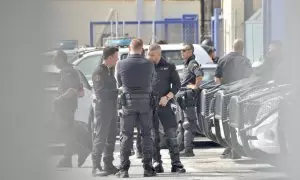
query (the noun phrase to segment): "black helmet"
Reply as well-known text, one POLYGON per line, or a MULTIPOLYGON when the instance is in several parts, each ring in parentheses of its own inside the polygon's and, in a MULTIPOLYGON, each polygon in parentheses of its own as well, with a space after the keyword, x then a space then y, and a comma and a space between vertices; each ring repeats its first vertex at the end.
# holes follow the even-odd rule
POLYGON ((202 41, 201 45, 212 46, 214 46, 214 44, 212 40, 210 39, 206 39, 202 41))

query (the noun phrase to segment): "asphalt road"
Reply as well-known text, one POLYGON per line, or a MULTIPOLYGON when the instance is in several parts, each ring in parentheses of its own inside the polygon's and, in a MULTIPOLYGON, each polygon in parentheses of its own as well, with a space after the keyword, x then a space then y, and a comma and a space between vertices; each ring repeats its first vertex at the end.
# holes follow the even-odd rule
MULTIPOLYGON (((172 180, 180 179, 193 180, 279 180, 286 179, 286 177, 283 173, 277 172, 277 169, 267 164, 259 163, 251 159, 245 158, 238 160, 220 159, 220 155, 224 149, 208 141, 197 140, 195 152, 196 156, 191 158, 181 158, 182 162, 187 170, 187 174, 175 174, 170 173, 170 162, 169 155, 167 150, 162 150, 162 155, 165 171, 166 172, 155 177, 149 178, 146 179, 165 180, 169 179, 172 180)), ((61 156, 52 156, 49 160, 51 180, 87 180, 98 179, 91 176, 91 172, 92 164, 91 159, 89 156, 82 168, 77 168, 77 156, 74 156, 73 163, 74 168, 70 169, 56 169, 55 166, 61 156)), ((141 160, 131 156, 131 167, 129 173, 131 179, 143 179, 143 172, 141 160)), ((118 166, 119 164, 119 146, 117 143, 114 164, 118 166)), ((114 176, 110 176, 108 177, 101 177, 101 179, 118 179, 114 176)))

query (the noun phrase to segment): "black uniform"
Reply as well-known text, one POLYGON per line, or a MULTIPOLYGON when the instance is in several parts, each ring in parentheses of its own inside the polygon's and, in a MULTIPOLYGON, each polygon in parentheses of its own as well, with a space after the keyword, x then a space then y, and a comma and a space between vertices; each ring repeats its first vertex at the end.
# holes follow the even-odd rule
MULTIPOLYGON (((75 150, 77 150, 75 134, 74 119, 75 112, 77 108, 78 101, 77 97, 67 98, 60 98, 54 102, 54 104, 55 110, 60 120, 60 126, 62 129, 65 145, 66 143, 64 157, 65 162, 60 163, 72 165, 71 164, 71 159, 73 154, 75 150)), ((75 69, 70 65, 66 65, 61 71, 61 78, 59 88, 59 95, 61 95, 65 93, 68 89, 73 88, 79 90, 81 86, 81 83, 79 75, 76 69, 75 69)))
POLYGON ((124 91, 124 96, 125 102, 122 107, 123 113, 120 119, 121 131, 121 139, 120 137, 121 144, 120 161, 121 159, 120 168, 121 171, 128 171, 130 164, 129 156, 130 156, 133 143, 133 133, 135 122, 136 120, 141 131, 144 169, 152 169, 152 150, 153 142, 151 138, 152 120, 152 111, 150 93, 151 95, 151 88, 152 80, 154 72, 154 68, 153 64, 141 56, 142 55, 135 54, 134 55, 130 55, 124 60, 118 62, 117 65, 116 75, 117 77, 118 87, 122 87, 124 91))
POLYGON ((117 132, 117 99, 118 93, 116 85, 116 80, 114 76, 114 68, 109 68, 103 64, 98 66, 92 76, 93 84, 94 89, 96 97, 95 115, 97 123, 96 124, 96 132, 93 144, 93 148, 92 157, 93 163, 97 168, 102 169, 98 166, 100 166, 101 157, 104 150, 104 155, 103 160, 105 168, 109 169, 113 166, 112 164, 117 132))
MULTIPOLYGON (((153 157, 154 161, 160 164, 162 163, 161 159, 160 150, 159 122, 159 119, 164 129, 165 134, 167 138, 167 141, 173 167, 174 166, 182 166, 179 156, 179 148, 177 142, 176 133, 177 123, 175 115, 171 107, 171 103, 170 100, 165 107, 159 105, 156 109, 157 113, 154 113, 153 122, 153 126, 155 138, 155 148, 153 157)), ((161 97, 166 96, 170 91, 175 95, 179 90, 181 85, 179 76, 175 65, 171 63, 166 61, 165 59, 161 59, 158 64, 155 65, 156 76, 153 85, 153 92, 157 94, 158 100, 159 101, 161 97)))
MULTIPOLYGON (((179 127, 177 139, 180 146, 183 144, 186 152, 192 152, 193 148, 193 144, 194 134, 196 133, 197 121, 197 115, 196 111, 197 101, 196 96, 197 98, 197 92, 193 90, 189 89, 187 90, 180 90, 180 91, 177 96, 179 97, 183 95, 184 94, 188 95, 187 96, 186 100, 188 101, 187 106, 182 109, 183 113, 182 112, 183 116, 181 122, 182 123, 179 127)), ((199 76, 203 77, 204 73, 200 65, 196 62, 195 57, 196 56, 192 56, 185 62, 183 72, 181 86, 182 88, 186 88, 186 86, 190 83, 195 84, 196 80, 196 77, 200 77, 199 76)))
POLYGON ((253 71, 252 68, 251 64, 249 59, 244 56, 243 56, 236 52, 231 52, 219 60, 219 62, 216 71, 215 77, 219 78, 223 78, 222 84, 227 84, 236 81, 249 77, 253 71))
MULTIPOLYGON (((236 52, 231 52, 220 59, 219 63, 216 70, 215 77, 220 78, 222 78, 222 84, 227 84, 249 77, 253 71, 249 59, 236 52)), ((224 157, 224 158, 229 155, 230 155, 231 158, 239 158, 239 155, 235 154, 237 153, 233 151, 228 146, 223 153, 224 157)))

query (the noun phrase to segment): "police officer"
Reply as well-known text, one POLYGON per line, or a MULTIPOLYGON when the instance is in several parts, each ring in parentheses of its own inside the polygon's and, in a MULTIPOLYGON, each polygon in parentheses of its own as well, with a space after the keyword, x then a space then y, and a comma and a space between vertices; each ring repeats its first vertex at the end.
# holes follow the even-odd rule
MULTIPOLYGON (((215 75, 215 80, 217 84, 228 84, 232 82, 236 81, 249 77, 252 73, 252 67, 249 59, 242 55, 243 53, 244 45, 244 41, 239 39, 238 39, 234 41, 233 47, 233 51, 221 58, 218 64, 215 75)), ((227 147, 223 153, 221 157, 222 158, 228 158, 237 159, 241 157, 235 152, 228 147, 227 147)))
POLYGON ((143 157, 144 177, 151 177, 156 175, 156 174, 152 166, 152 150, 153 142, 151 137, 152 121, 152 109, 153 103, 151 99, 151 91, 152 93, 151 85, 155 70, 153 64, 142 56, 143 46, 143 41, 140 39, 133 39, 130 44, 129 48, 130 52, 127 59, 117 62, 116 73, 118 87, 122 87, 123 93, 122 98, 123 113, 120 119, 121 129, 120 148, 120 170, 117 176, 121 178, 125 178, 129 177, 128 172, 130 165, 129 157, 131 153, 131 149, 133 144, 133 134, 135 121, 137 120, 138 125, 141 130, 142 142, 143 157))
POLYGON ((75 151, 79 148, 76 144, 75 127, 74 122, 75 124, 74 115, 77 108, 78 98, 79 91, 81 87, 81 83, 79 75, 77 70, 72 67, 72 65, 67 62, 67 55, 62 51, 58 51, 54 59, 54 62, 57 68, 61 70, 61 78, 59 86, 59 95, 54 99, 53 104, 54 110, 60 119, 61 127, 60 127, 63 132, 63 134, 65 145, 65 150, 63 159, 61 159, 57 167, 61 168, 62 167, 72 167, 72 156, 75 151))
POLYGON ((202 48, 206 51, 209 56, 211 61, 206 64, 216 64, 218 63, 218 59, 219 59, 216 55, 216 49, 214 47, 205 45, 202 45, 202 48))
POLYGON ((113 165, 113 154, 115 146, 117 131, 117 99, 118 93, 116 84, 116 80, 114 74, 114 68, 116 63, 118 59, 118 48, 112 47, 106 47, 103 51, 103 60, 102 64, 97 67, 92 76, 94 90, 96 97, 95 115, 96 119, 96 132, 93 144, 93 148, 92 157, 93 165, 92 176, 106 176, 117 173, 118 169, 113 165), (104 171, 100 173, 101 165, 100 165, 102 154, 104 152, 103 160, 104 164, 104 171))
POLYGON ((156 77, 153 83, 153 92, 157 95, 158 101, 158 107, 154 109, 157 111, 154 115, 153 120, 154 139, 155 139, 154 147, 155 147, 153 155, 154 164, 153 165, 157 173, 161 173, 164 172, 161 159, 160 148, 159 123, 159 120, 163 126, 166 137, 172 165, 171 172, 185 173, 185 170, 180 160, 179 153, 179 148, 177 142, 176 133, 177 123, 175 115, 171 107, 171 102, 175 95, 179 90, 181 85, 179 76, 177 71, 175 65, 167 61, 161 57, 161 48, 158 44, 154 44, 149 47, 148 53, 148 57, 151 62, 155 64, 156 77))
POLYGON ((200 85, 203 77, 204 73, 200 66, 195 59, 194 48, 192 44, 184 44, 181 53, 184 60, 184 67, 182 77, 181 85, 182 89, 180 91, 177 96, 179 97, 184 94, 188 97, 185 98, 187 106, 185 107, 180 107, 183 111, 183 117, 182 123, 179 127, 179 132, 177 137, 179 145, 184 144, 184 151, 180 154, 181 156, 190 157, 194 156, 193 145, 194 135, 196 131, 196 126, 197 116, 196 110, 198 91, 200 85))

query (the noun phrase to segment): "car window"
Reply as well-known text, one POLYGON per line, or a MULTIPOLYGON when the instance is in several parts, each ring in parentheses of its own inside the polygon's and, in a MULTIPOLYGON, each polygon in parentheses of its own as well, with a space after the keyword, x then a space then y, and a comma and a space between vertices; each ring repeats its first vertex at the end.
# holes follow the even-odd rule
MULTIPOLYGON (((214 80, 215 74, 215 69, 211 68, 207 69, 203 69, 204 72, 204 76, 202 80, 202 84, 210 81, 214 80)), ((179 74, 181 81, 182 79, 182 69, 178 70, 177 70, 179 74)))
POLYGON ((163 52, 162 50, 162 55, 165 59, 170 61, 176 65, 180 65, 183 64, 183 60, 181 56, 181 52, 178 50, 164 50, 163 52))
POLYGON ((84 74, 88 81, 90 81, 92 77, 92 74, 93 72, 96 68, 101 62, 100 60, 101 60, 102 55, 92 55, 94 56, 89 56, 81 60, 77 65, 78 69, 84 74))
POLYGON ((92 89, 88 81, 84 75, 80 70, 78 70, 81 82, 85 88, 91 90, 92 89))

